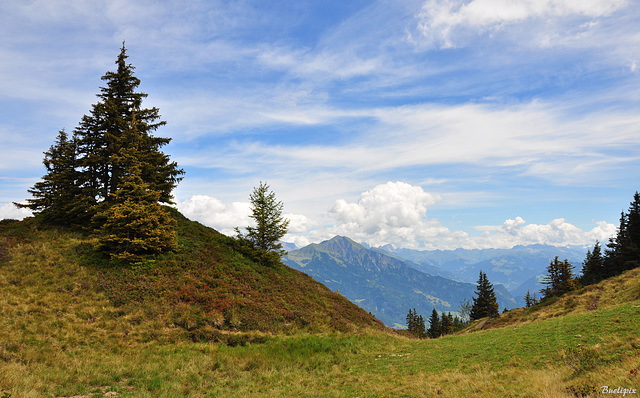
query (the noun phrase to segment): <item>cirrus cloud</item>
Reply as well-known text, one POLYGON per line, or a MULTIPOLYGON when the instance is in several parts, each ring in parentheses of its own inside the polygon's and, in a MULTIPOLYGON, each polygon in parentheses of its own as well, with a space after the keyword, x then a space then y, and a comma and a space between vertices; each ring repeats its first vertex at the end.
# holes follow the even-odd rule
POLYGON ((539 44, 548 44, 549 37, 576 34, 575 21, 570 18, 580 18, 588 23, 577 24, 580 31, 586 31, 598 24, 593 19, 608 16, 627 5, 628 0, 600 0, 578 1, 554 0, 522 0, 518 1, 502 0, 474 0, 470 1, 454 0, 427 0, 418 15, 418 30, 429 46, 434 46, 442 48, 450 48, 457 47, 456 39, 469 35, 500 31, 511 25, 526 23, 536 21, 538 26, 531 26, 535 29, 543 25, 546 31, 543 36, 547 39, 539 40, 539 44), (570 23, 563 27, 562 19, 571 19, 570 23))

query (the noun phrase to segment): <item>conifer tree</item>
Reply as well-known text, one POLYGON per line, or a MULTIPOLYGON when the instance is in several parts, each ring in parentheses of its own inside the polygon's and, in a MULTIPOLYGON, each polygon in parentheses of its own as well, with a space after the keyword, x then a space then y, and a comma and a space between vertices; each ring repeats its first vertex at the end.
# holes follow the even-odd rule
POLYGON ((527 290, 527 292, 524 298, 526 308, 528 308, 532 306, 533 305, 532 300, 532 298, 529 290, 527 290))
POLYGON ((174 250, 176 246, 175 220, 170 215, 158 202, 160 195, 157 191, 151 190, 137 173, 138 168, 134 166, 131 173, 123 176, 121 186, 112 197, 113 204, 104 211, 97 213, 94 217, 102 226, 99 230, 99 240, 96 248, 108 253, 111 257, 130 261, 138 260, 139 256, 164 252, 174 250))
POLYGON ((269 191, 269 187, 266 183, 260 182, 259 186, 254 189, 250 196, 252 214, 250 216, 255 222, 257 226, 246 226, 247 234, 243 234, 236 227, 237 238, 243 245, 248 245, 258 252, 263 262, 270 264, 278 262, 281 256, 287 254, 282 248, 280 240, 287 232, 289 220, 283 217, 282 213, 283 205, 281 201, 277 201, 274 192, 269 191))
POLYGON ((444 313, 443 312, 442 317, 440 323, 440 329, 441 335, 445 335, 453 333, 454 329, 453 317, 452 317, 451 313, 446 314, 444 313))
POLYGON ((579 282, 584 286, 597 283, 606 277, 605 258, 602 256, 600 244, 597 240, 592 251, 588 250, 584 261, 583 262, 582 275, 579 282))
POLYGON ((604 262, 606 277, 618 275, 627 270, 640 266, 640 194, 636 192, 629 208, 628 213, 622 212, 621 215, 619 228, 615 238, 611 238, 607 245, 608 249, 605 252, 605 258, 604 262))
POLYGON ((141 176, 141 167, 145 163, 140 161, 141 153, 140 148, 145 146, 140 144, 142 137, 138 134, 135 113, 131 123, 125 130, 123 135, 130 136, 131 144, 112 156, 113 163, 118 165, 123 170, 119 187, 115 193, 111 193, 109 199, 110 205, 96 214, 93 218, 94 223, 101 226, 99 230, 100 238, 97 247, 114 257, 131 261, 137 259, 139 255, 155 254, 172 250, 176 248, 176 234, 175 230, 176 222, 165 209, 159 204, 161 192, 153 188, 152 184, 145 182, 141 176))
POLYGON ((414 307, 413 310, 411 308, 406 318, 408 331, 418 338, 423 338, 425 335, 425 322, 422 316, 417 313, 414 307))
POLYGON ((441 331, 440 319, 438 313, 435 308, 434 308, 430 317, 429 320, 430 325, 427 331, 427 335, 432 338, 436 338, 440 336, 442 334, 441 331))
POLYGON ((542 290, 545 299, 546 298, 561 295, 565 293, 576 289, 578 286, 577 282, 573 273, 574 266, 565 259, 564 261, 559 261, 557 255, 554 260, 552 260, 547 268, 547 275, 543 283, 548 286, 542 290))
POLYGON ((87 210, 90 200, 78 186, 78 180, 76 148, 76 139, 70 139, 65 131, 60 130, 54 144, 45 153, 43 162, 47 172, 40 181, 27 191, 32 194, 33 198, 27 200, 27 204, 14 203, 16 206, 29 209, 40 215, 41 219, 46 222, 61 225, 68 225, 74 223, 79 223, 83 221, 83 216, 87 210))
POLYGON ((148 94, 135 92, 141 81, 133 75, 134 66, 126 63, 126 50, 124 42, 116 62, 117 71, 106 73, 102 78, 106 85, 97 96, 100 101, 93 105, 89 115, 84 115, 71 140, 64 131, 60 132, 56 142, 45 155, 44 163, 48 173, 29 191, 34 196, 24 206, 37 212, 42 219, 59 224, 89 224, 92 219, 100 232, 98 248, 116 257, 130 259, 140 255, 158 253, 175 248, 175 222, 159 202, 172 203, 172 191, 185 173, 160 150, 170 142, 169 138, 154 137, 153 133, 164 124, 157 108, 142 108, 142 101, 148 94))
POLYGON ((470 315, 470 319, 473 320, 479 319, 485 317, 493 318, 499 316, 499 309, 493 286, 489 281, 485 273, 480 271, 479 279, 477 285, 477 289, 475 293, 478 296, 473 298, 473 304, 470 315))
POLYGON ((116 62, 117 72, 107 72, 101 79, 106 82, 106 87, 100 87, 99 102, 93 105, 89 115, 85 115, 74 132, 78 140, 80 159, 82 185, 97 202, 102 201, 111 202, 125 175, 130 174, 118 160, 118 155, 122 149, 135 144, 138 148, 138 175, 150 189, 159 193, 159 201, 172 204, 172 192, 184 172, 159 149, 170 142, 170 138, 155 137, 151 134, 167 122, 161 121, 158 108, 142 108, 142 101, 148 94, 135 92, 140 83, 139 79, 133 75, 134 67, 126 62, 127 57, 124 42, 116 62), (136 131, 135 136, 130 131, 136 131))

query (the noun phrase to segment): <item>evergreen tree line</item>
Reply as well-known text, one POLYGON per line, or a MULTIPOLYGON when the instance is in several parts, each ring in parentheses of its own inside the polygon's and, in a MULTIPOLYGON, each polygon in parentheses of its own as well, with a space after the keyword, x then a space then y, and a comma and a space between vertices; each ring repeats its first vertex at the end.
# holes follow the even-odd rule
POLYGON ((637 268, 640 264, 640 194, 636 192, 630 205, 627 213, 621 212, 620 222, 616 236, 610 238, 603 253, 599 242, 595 243, 593 250, 589 250, 583 263, 582 274, 578 281, 584 286, 597 283, 603 280, 620 274, 627 270, 637 268))
POLYGON ((134 258, 139 255, 163 252, 175 248, 175 221, 161 203, 172 204, 172 192, 185 172, 160 149, 172 139, 153 136, 154 131, 167 123, 161 120, 158 108, 143 108, 142 101, 148 95, 136 91, 141 81, 133 75, 134 67, 126 62, 127 57, 124 42, 116 61, 117 71, 107 73, 101 78, 106 84, 97 95, 99 101, 91 107, 90 115, 84 115, 70 137, 63 129, 59 132, 53 145, 44 154, 45 176, 28 191, 33 196, 24 203, 15 203, 20 207, 30 209, 44 222, 56 225, 80 227, 98 231, 100 238, 98 248, 120 258, 134 258))
MULTIPOLYGON (((603 280, 620 274, 627 270, 637 268, 640 264, 640 194, 636 191, 627 213, 623 211, 620 218, 620 225, 615 236, 610 238, 606 248, 603 253, 600 242, 596 241, 593 250, 588 250, 582 268, 582 275, 578 276, 574 273, 574 266, 566 260, 560 261, 557 256, 552 260, 547 268, 547 274, 543 282, 546 286, 541 292, 543 299, 558 296, 585 286, 597 283, 603 280)), ((528 291, 524 299, 527 307, 537 304, 538 299, 528 291)))
POLYGON ((440 316, 435 308, 433 309, 432 314, 429 320, 429 328, 426 329, 425 321, 422 315, 417 314, 415 308, 409 310, 406 318, 408 331, 417 338, 435 338, 452 333, 463 328, 466 324, 457 315, 453 316, 450 312, 446 314, 444 313, 440 316))

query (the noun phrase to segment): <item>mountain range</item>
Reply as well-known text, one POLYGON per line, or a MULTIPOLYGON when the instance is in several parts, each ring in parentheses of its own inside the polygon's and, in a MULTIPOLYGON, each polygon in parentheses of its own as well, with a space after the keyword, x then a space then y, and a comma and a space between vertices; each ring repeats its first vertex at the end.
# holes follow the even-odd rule
POLYGON ((510 249, 498 249, 470 250, 464 249, 423 251, 395 248, 390 245, 374 248, 359 244, 346 237, 337 236, 329 240, 291 251, 282 261, 287 265, 306 273, 332 290, 337 291, 375 316, 389 326, 404 327, 406 314, 411 307, 426 318, 434 308, 441 312, 458 312, 460 301, 473 298, 479 273, 482 269, 493 284, 500 307, 508 309, 524 305, 523 298, 527 291, 537 292, 544 287, 541 283, 546 271, 546 267, 555 256, 575 264, 577 273, 586 250, 578 247, 568 248, 543 245, 517 246, 510 249))
MULTIPOLYGON (((414 308, 426 318, 434 308, 441 312, 457 312, 462 300, 472 298, 476 285, 425 273, 411 266, 407 262, 380 251, 369 249, 346 237, 336 236, 330 240, 317 244, 313 244, 291 252, 283 259, 283 263, 308 274, 331 289, 340 293, 353 302, 370 312, 387 325, 394 327, 404 327, 409 309, 414 308)), ((494 285, 500 308, 515 308, 516 302, 507 289, 500 285, 494 285)))
POLYGON ((536 244, 525 246, 515 246, 509 249, 478 249, 470 250, 466 249, 422 251, 407 249, 396 249, 388 245, 373 249, 403 259, 410 265, 426 273, 441 272, 443 276, 469 283, 475 283, 481 270, 486 273, 489 280, 495 284, 500 284, 506 287, 516 299, 517 305, 524 305, 523 298, 527 291, 538 292, 544 287, 541 282, 546 272, 546 268, 556 255, 562 260, 566 259, 575 266, 574 273, 579 272, 587 250, 582 247, 560 247, 536 244))

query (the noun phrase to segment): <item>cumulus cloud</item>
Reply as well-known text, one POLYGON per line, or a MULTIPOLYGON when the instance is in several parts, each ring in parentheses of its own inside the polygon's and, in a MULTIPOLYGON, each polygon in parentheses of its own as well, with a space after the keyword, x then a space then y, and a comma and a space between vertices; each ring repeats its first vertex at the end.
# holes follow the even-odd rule
POLYGON ((200 222, 215 229, 224 234, 229 235, 234 235, 234 227, 243 227, 250 224, 252 220, 249 217, 251 212, 249 203, 239 202, 234 202, 230 204, 226 204, 214 197, 203 195, 194 195, 189 199, 179 203, 177 207, 186 217, 200 222))
POLYGON ((597 240, 605 242, 616 233, 616 226, 602 221, 596 223, 596 227, 589 231, 585 231, 569 223, 563 218, 554 219, 549 223, 544 225, 534 224, 527 224, 523 218, 517 217, 513 219, 508 219, 500 226, 479 226, 475 228, 484 232, 484 236, 475 239, 479 247, 511 247, 515 245, 548 244, 559 246, 580 245, 587 245, 592 244, 597 240))
POLYGON ((1 206, 0 207, 0 219, 16 219, 21 220, 32 215, 31 211, 27 209, 18 208, 10 202, 1 206))
POLYGON ((398 246, 415 246, 418 240, 427 236, 435 236, 445 233, 449 233, 447 229, 426 220, 427 208, 441 200, 440 196, 425 192, 421 187, 412 185, 402 182, 387 182, 361 194, 357 202, 350 203, 342 199, 336 201, 329 211, 329 215, 338 222, 328 229, 335 234, 346 235, 356 240, 361 239, 373 245, 392 243, 398 246))
POLYGON ((480 236, 472 236, 464 231, 452 231, 437 220, 427 218, 427 208, 441 200, 440 196, 425 192, 420 187, 401 182, 387 182, 361 194, 356 202, 348 202, 342 199, 335 202, 328 214, 337 222, 324 230, 324 234, 349 236, 353 239, 377 246, 390 243, 397 247, 421 249, 490 248, 509 248, 517 245, 546 244, 558 246, 579 245, 592 245, 596 240, 605 241, 616 233, 616 227, 601 220, 592 230, 585 231, 569 223, 563 218, 556 219, 545 225, 529 224, 521 217, 506 220, 500 225, 477 226, 476 229, 484 233, 480 236))
MULTIPOLYGON (((227 204, 217 198, 205 195, 195 195, 190 198, 177 204, 179 211, 183 213, 188 218, 202 223, 228 236, 234 236, 236 227, 242 229, 248 225, 255 225, 254 220, 250 218, 251 210, 251 204, 247 202, 234 202, 227 204)), ((293 243, 300 247, 307 245, 311 242, 306 235, 314 228, 318 225, 315 221, 303 215, 299 214, 288 213, 282 215, 289 220, 288 234, 282 240, 293 243)))
MULTIPOLYGON (((555 20, 574 17, 590 19, 608 16, 628 4, 628 0, 601 0, 579 1, 553 0, 474 0, 470 1, 454 0, 429 0, 424 3, 418 17, 418 30, 426 41, 432 45, 444 48, 456 47, 455 38, 468 32, 479 33, 490 31, 494 32, 505 29, 508 25, 534 21, 541 21, 547 26, 555 20)), ((592 21, 587 24, 580 25, 583 30, 592 28, 596 24, 592 21)), ((554 32, 548 32, 544 35, 548 39, 554 32)))
POLYGON ((389 182, 376 186, 372 190, 362 193, 357 203, 348 203, 343 199, 338 200, 330 210, 330 215, 342 223, 355 223, 362 227, 366 233, 376 233, 386 226, 394 228, 406 228, 414 225, 426 216, 427 207, 439 201, 439 196, 424 192, 422 188, 402 182, 389 182))
MULTIPOLYGON (((336 235, 347 236, 359 242, 365 242, 372 246, 390 244, 399 247, 428 250, 464 248, 468 249, 509 248, 518 245, 545 244, 558 246, 581 245, 591 245, 597 240, 605 242, 616 233, 616 226, 601 220, 590 230, 583 230, 561 218, 555 219, 547 224, 528 224, 521 216, 505 220, 502 224, 475 226, 475 230, 482 232, 480 236, 471 235, 467 232, 451 230, 436 219, 428 219, 428 208, 444 200, 441 195, 425 192, 422 187, 402 182, 386 182, 364 192, 353 202, 338 198, 326 214, 315 219, 301 214, 287 213, 283 216, 291 221, 284 241, 294 243, 299 247, 329 239, 336 235), (329 217, 333 222, 320 223, 318 218, 329 217)), ((178 204, 178 209, 186 216, 228 235, 235 235, 234 228, 254 224, 250 216, 250 204, 245 202, 235 202, 227 204, 212 196, 196 195, 178 204)), ((7 206, 1 206, 0 211, 4 211, 7 206)))

